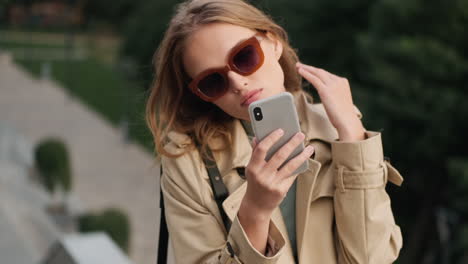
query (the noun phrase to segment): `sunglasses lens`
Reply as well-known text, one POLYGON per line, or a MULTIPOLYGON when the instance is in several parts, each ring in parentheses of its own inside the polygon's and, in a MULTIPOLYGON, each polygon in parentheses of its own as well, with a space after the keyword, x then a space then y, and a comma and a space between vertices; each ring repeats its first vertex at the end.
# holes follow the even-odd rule
POLYGON ((226 81, 223 75, 219 73, 213 73, 200 80, 198 84, 198 87, 201 92, 207 96, 212 98, 217 97, 224 93, 227 89, 226 90, 227 86, 226 81))
POLYGON ((238 68, 237 69, 243 73, 249 73, 253 72, 260 62, 260 57, 256 49, 253 45, 248 45, 242 49, 234 56, 233 61, 234 65, 238 68))

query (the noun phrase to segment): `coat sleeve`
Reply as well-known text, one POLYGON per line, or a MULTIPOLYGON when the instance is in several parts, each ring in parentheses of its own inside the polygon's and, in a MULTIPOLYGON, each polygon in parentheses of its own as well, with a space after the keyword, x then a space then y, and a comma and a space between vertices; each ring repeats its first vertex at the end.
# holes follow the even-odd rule
POLYGON ((385 186, 388 180, 398 185, 403 181, 402 177, 388 162, 384 161, 381 137, 380 133, 367 131, 366 135, 367 139, 356 142, 342 142, 336 141, 332 143, 332 155, 335 180, 334 209, 335 207, 337 246, 339 263, 391 263, 397 259, 402 245, 402 236, 399 226, 395 224, 389 196, 385 190, 385 186))
POLYGON ((270 223, 267 250, 266 256, 257 251, 251 244, 237 218, 234 218, 229 234, 226 236, 225 228, 209 209, 203 205, 202 199, 197 199, 197 195, 185 188, 171 177, 172 172, 164 166, 164 170, 161 180, 161 187, 163 195, 166 217, 171 244, 174 252, 176 263, 208 263, 212 264, 216 263, 245 263, 272 264, 276 263, 283 251, 285 243, 284 239, 280 232, 271 220, 270 223), (233 250, 234 256, 231 255, 228 249, 228 240, 233 250))

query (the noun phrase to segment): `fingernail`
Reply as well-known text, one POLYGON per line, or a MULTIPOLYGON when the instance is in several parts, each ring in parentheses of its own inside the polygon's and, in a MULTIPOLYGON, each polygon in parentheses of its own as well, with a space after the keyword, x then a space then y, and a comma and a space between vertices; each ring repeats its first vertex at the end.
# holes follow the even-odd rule
POLYGON ((277 130, 277 134, 279 135, 283 135, 284 133, 284 132, 281 128, 277 130))
POLYGON ((308 154, 311 154, 314 150, 313 146, 307 146, 305 150, 308 154))
POLYGON ((296 134, 296 137, 300 139, 302 139, 306 136, 301 132, 300 132, 296 134))

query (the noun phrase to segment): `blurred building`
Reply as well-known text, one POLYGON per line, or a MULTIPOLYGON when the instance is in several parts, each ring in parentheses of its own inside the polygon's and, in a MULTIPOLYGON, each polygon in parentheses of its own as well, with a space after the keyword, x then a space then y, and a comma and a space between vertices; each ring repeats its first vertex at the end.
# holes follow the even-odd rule
POLYGON ((131 262, 127 256, 123 254, 120 250, 105 233, 90 233, 86 234, 74 234, 65 236, 54 244, 41 264, 100 264, 104 263, 121 264, 131 264, 131 262))

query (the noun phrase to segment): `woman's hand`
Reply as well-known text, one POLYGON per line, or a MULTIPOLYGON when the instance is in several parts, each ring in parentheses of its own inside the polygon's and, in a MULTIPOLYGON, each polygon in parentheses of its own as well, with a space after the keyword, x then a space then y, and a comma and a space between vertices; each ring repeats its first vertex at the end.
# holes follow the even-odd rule
POLYGON ((298 62, 296 65, 299 74, 312 84, 318 92, 319 95, 329 118, 332 124, 337 130, 341 141, 355 141, 365 139, 365 129, 361 121, 356 114, 352 98, 350 86, 347 79, 337 76, 322 69, 307 65, 298 62))
POLYGON ((295 135, 274 154, 268 162, 264 160, 268 151, 282 136, 284 132, 280 128, 270 134, 257 144, 254 139, 252 156, 246 168, 246 176, 248 183, 247 190, 241 205, 241 209, 248 209, 250 216, 254 216, 264 218, 269 218, 276 207, 279 205, 286 195, 290 187, 293 183, 297 175, 292 175, 294 171, 310 157, 314 150, 312 146, 307 147, 298 155, 289 161, 280 169, 278 169, 295 149, 304 139, 304 134, 300 132, 295 135))
POLYGON ((257 144, 254 138, 252 156, 245 170, 248 183, 246 192, 241 203, 238 214, 239 221, 246 233, 251 243, 257 250, 263 254, 266 252, 267 241, 270 219, 275 208, 281 203, 297 176, 292 174, 299 166, 311 156, 314 150, 312 146, 308 146, 298 155, 289 161, 280 169, 278 169, 284 162, 298 145, 303 141, 305 137, 303 133, 298 133, 293 137, 274 154, 267 163, 265 159, 268 150, 280 139, 284 132, 279 129, 270 134, 257 144))

